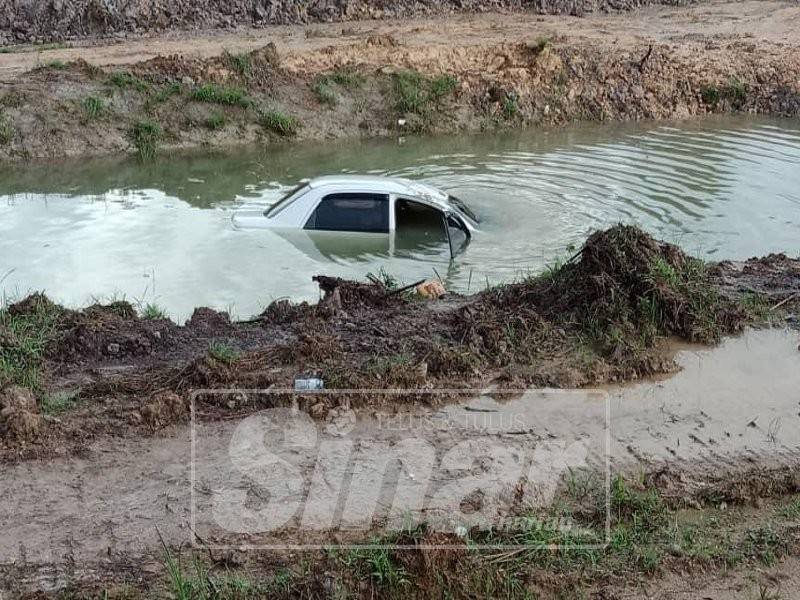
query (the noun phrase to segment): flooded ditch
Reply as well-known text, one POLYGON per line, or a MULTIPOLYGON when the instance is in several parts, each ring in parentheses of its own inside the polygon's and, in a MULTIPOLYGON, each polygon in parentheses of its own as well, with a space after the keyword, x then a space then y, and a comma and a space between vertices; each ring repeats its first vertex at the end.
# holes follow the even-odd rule
POLYGON ((358 279, 382 269, 405 282, 439 274, 451 290, 474 293, 490 284, 514 280, 567 254, 570 244, 579 244, 589 231, 622 221, 639 224, 655 236, 681 245, 686 250, 703 258, 740 258, 780 251, 798 254, 800 235, 800 125, 791 120, 734 118, 652 125, 596 125, 535 132, 303 145, 268 151, 254 149, 214 155, 187 154, 162 157, 157 164, 142 166, 131 161, 107 160, 7 168, 0 175, 0 290, 7 297, 20 297, 33 290, 45 290, 53 299, 71 306, 113 297, 162 306, 174 318, 185 319, 196 305, 209 305, 247 318, 278 297, 317 299, 318 291, 310 276, 320 273, 358 279), (230 218, 238 210, 264 209, 300 179, 330 173, 372 173, 421 179, 465 199, 483 218, 482 228, 466 251, 451 264, 445 240, 433 237, 337 236, 235 229, 230 218))

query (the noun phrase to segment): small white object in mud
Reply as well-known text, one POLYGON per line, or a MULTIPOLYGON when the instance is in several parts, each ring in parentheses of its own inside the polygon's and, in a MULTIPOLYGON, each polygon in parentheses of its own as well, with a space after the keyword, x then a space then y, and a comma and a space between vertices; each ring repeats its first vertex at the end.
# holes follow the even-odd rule
POLYGON ((319 378, 296 378, 294 384, 295 391, 315 390, 319 390, 324 389, 324 381, 319 378))
POLYGON ((466 527, 462 526, 457 526, 454 531, 457 536, 461 538, 465 538, 467 535, 467 531, 466 527))

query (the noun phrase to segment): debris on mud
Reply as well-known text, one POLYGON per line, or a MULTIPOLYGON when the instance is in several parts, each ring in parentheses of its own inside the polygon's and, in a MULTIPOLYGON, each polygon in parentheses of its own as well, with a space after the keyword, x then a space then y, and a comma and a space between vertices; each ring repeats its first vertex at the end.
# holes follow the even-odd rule
MULTIPOLYGON (((325 295, 317 305, 276 301, 254 320, 232 323, 226 314, 199 307, 183 327, 164 319, 143 319, 126 302, 74 311, 61 308, 38 294, 0 311, 3 360, 17 367, 0 373, 6 383, 44 391, 75 382, 97 418, 82 418, 81 431, 108 431, 104 412, 154 430, 183 417, 182 403, 195 389, 291 387, 295 376, 320 377, 331 389, 397 387, 409 390, 407 396, 393 396, 391 402, 418 402, 414 389, 452 388, 489 384, 571 387, 637 379, 645 375, 672 372, 677 368, 663 342, 671 336, 694 342, 712 343, 751 324, 774 322, 753 308, 755 297, 762 306, 772 306, 800 287, 800 261, 781 256, 748 261, 743 268, 727 263, 708 265, 632 226, 619 225, 593 234, 570 260, 535 277, 466 297, 450 294, 436 301, 397 293, 377 278, 365 284, 322 276, 315 277, 325 295), (25 354, 32 335, 38 342, 36 354, 25 354), (743 286, 750 290, 745 298, 738 290, 743 286)), ((39 422, 27 414, 13 426, 23 436, 34 435, 39 422)), ((225 411, 228 401, 210 400, 206 419, 225 411)), ((777 312, 791 316, 800 301, 786 301, 777 312)), ((447 399, 433 394, 426 401, 437 402, 447 399)), ((368 401, 383 402, 379 394, 368 401)))
POLYGON ((0 438, 5 436, 21 443, 32 440, 38 433, 42 425, 42 418, 35 398, 31 391, 17 386, 7 388, 0 393, 0 438))

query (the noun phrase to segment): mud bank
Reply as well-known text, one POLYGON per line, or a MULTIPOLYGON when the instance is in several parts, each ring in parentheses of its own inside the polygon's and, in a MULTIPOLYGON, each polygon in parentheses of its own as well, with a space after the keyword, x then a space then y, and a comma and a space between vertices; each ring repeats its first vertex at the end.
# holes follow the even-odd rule
POLYGON ((636 228, 620 226, 590 236, 582 250, 562 267, 521 283, 502 286, 471 296, 452 296, 440 301, 422 301, 407 294, 397 294, 381 283, 359 283, 324 277, 316 278, 326 297, 317 305, 275 302, 251 322, 231 322, 227 314, 199 308, 183 327, 156 315, 139 315, 126 301, 74 311, 56 305, 36 294, 0 312, 3 396, 0 400, 0 450, 5 461, 74 454, 104 436, 148 435, 188 418, 190 398, 197 400, 202 420, 212 421, 298 401, 291 393, 272 394, 195 395, 196 389, 288 389, 297 376, 321 377, 329 389, 403 388, 404 394, 307 395, 300 399, 304 408, 321 420, 342 407, 371 410, 379 406, 441 405, 459 397, 454 388, 496 385, 505 388, 536 386, 569 388, 632 380, 678 370, 665 341, 671 336, 693 342, 714 343, 749 324, 795 325, 800 292, 800 261, 777 254, 740 264, 722 263, 706 265, 670 244, 658 242, 636 228))
MULTIPOLYGON (((355 34, 325 33, 338 39, 333 43, 314 43, 298 50, 275 43, 210 57, 176 48, 177 54, 110 68, 97 67, 90 50, 68 53, 68 57, 87 56, 69 63, 46 52, 32 71, 15 75, 0 92, 0 161, 13 161, 132 152, 147 160, 173 148, 212 147, 349 137, 404 135, 560 125, 577 121, 616 121, 687 118, 717 113, 738 112, 788 116, 800 115, 800 48, 793 36, 789 43, 747 38, 737 34, 704 35, 695 33, 619 37, 616 33, 572 36, 563 25, 550 30, 530 21, 522 29, 496 34, 487 21, 485 43, 461 32, 447 45, 430 38, 437 22, 416 29, 407 23, 391 30, 359 29, 355 34)), ((463 27, 442 21, 441 27, 463 27)))
POLYGON ((28 0, 1 0, 0 5, 0 43, 45 42, 109 36, 117 34, 140 34, 177 30, 229 28, 240 26, 256 27, 280 24, 309 23, 371 19, 389 19, 504 9, 545 14, 578 15, 601 11, 625 11, 651 4, 688 5, 692 0, 426 0, 386 0, 379 2, 364 0, 307 0, 300 2, 292 0, 206 0, 189 2, 184 0, 139 0, 132 2, 98 2, 87 0, 59 3, 32 2, 28 0))

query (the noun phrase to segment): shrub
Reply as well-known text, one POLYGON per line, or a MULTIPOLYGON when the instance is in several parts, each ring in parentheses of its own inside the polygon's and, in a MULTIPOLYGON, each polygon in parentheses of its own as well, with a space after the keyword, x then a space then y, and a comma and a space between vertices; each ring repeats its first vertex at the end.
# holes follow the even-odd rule
POLYGON ((259 118, 259 122, 264 128, 281 136, 286 137, 296 135, 300 127, 299 121, 295 118, 291 116, 275 110, 269 110, 261 114, 259 118))
POLYGON ((129 138, 135 149, 140 160, 145 161, 151 160, 155 157, 157 146, 163 136, 163 132, 159 124, 152 121, 143 120, 135 123, 129 132, 129 138))

